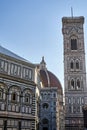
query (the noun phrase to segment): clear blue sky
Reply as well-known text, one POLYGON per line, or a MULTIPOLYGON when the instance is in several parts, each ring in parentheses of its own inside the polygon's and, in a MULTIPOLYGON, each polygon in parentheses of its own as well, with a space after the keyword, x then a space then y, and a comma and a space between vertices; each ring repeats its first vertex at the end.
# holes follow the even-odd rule
POLYGON ((85 18, 84 30, 85 32, 85 44, 86 49, 84 50, 87 50, 87 0, 0 0, 0 44, 4 47, 8 49, 22 57, 23 57, 33 63, 39 63, 41 60, 42 56, 44 56, 46 61, 48 70, 49 70, 55 74, 59 79, 63 87, 64 81, 63 60, 63 45, 62 26, 62 20, 61 22, 62 17, 67 16, 71 16, 71 7, 73 7, 73 15, 76 16, 84 16, 85 18))

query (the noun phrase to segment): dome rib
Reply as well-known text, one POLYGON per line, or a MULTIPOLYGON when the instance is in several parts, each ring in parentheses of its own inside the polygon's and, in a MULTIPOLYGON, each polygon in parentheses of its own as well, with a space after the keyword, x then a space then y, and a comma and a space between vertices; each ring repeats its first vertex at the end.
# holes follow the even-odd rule
POLYGON ((48 88, 48 80, 46 74, 47 73, 43 70, 40 70, 40 76, 43 86, 46 87, 47 86, 48 88))

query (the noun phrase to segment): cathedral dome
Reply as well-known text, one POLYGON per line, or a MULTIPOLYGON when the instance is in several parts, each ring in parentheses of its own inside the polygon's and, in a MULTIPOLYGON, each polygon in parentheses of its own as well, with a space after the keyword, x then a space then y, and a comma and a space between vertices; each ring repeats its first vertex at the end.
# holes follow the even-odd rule
POLYGON ((59 80, 58 79, 53 73, 47 70, 46 71, 44 70, 40 70, 40 76, 42 83, 44 87, 59 87, 57 88, 62 89, 62 87, 59 80))
POLYGON ((47 70, 45 60, 44 62, 44 58, 43 58, 40 64, 40 72, 39 70, 40 77, 43 87, 57 87, 61 92, 62 94, 62 87, 60 82, 58 78, 51 72, 47 70))

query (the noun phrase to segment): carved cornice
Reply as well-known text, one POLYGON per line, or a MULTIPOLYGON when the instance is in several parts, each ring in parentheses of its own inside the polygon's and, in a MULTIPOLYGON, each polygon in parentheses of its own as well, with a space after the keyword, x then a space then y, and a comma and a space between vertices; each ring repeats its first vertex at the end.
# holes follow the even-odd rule
POLYGON ((63 17, 62 19, 62 23, 84 23, 84 17, 82 16, 78 17, 63 17))

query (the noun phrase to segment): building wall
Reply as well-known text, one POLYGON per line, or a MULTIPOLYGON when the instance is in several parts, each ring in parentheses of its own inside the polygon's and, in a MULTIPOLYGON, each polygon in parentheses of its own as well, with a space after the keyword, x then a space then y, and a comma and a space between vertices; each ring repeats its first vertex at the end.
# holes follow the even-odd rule
POLYGON ((36 130, 36 118, 37 114, 36 103, 36 86, 34 82, 34 75, 35 77, 34 70, 35 69, 34 65, 30 64, 30 63, 18 60, 5 55, 0 54, 0 130, 20 130, 18 129, 25 130, 36 130))

